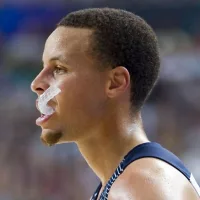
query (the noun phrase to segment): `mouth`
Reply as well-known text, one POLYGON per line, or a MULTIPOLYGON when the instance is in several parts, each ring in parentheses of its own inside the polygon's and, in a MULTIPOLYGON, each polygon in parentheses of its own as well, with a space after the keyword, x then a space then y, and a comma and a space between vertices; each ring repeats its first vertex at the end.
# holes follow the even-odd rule
POLYGON ((40 117, 36 119, 36 123, 39 127, 40 126, 44 123, 47 122, 54 113, 53 113, 50 115, 41 114, 41 116, 40 117))
POLYGON ((51 116, 55 113, 55 108, 53 108, 53 105, 49 105, 54 111, 54 112, 48 115, 49 114, 45 114, 41 113, 41 112, 38 106, 38 98, 36 101, 36 107, 38 111, 39 111, 41 116, 36 119, 36 125, 40 126, 44 123, 48 121, 51 116))

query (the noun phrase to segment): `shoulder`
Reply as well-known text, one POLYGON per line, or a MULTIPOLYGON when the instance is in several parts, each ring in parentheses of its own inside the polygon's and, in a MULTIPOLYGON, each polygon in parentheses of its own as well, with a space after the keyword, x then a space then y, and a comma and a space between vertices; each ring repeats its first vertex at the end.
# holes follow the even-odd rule
POLYGON ((113 185, 110 191, 108 200, 137 200, 139 199, 144 200, 148 199, 149 200, 184 200, 188 199, 193 200, 197 200, 198 198, 196 193, 187 179, 177 170, 168 164, 160 160, 151 158, 144 158, 134 162, 126 168, 126 169, 119 177, 113 185))

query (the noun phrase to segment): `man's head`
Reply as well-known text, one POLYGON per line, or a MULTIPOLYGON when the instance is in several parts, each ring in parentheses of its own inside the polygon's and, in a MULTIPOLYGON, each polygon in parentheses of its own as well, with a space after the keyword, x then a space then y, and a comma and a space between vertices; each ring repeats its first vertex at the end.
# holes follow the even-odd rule
POLYGON ((147 23, 139 17, 129 12, 113 9, 105 8, 103 9, 87 9, 71 13, 62 19, 55 30, 49 37, 46 42, 43 56, 44 68, 32 83, 32 89, 40 95, 51 85, 55 84, 61 89, 61 93, 53 100, 49 102, 49 105, 55 108, 55 112, 46 122, 41 125, 43 130, 42 137, 43 140, 50 144, 67 141, 74 141, 86 137, 87 133, 105 120, 106 116, 110 117, 110 113, 115 112, 115 107, 119 107, 123 108, 126 103, 133 112, 139 111, 150 93, 157 79, 160 65, 157 40, 155 34, 147 23), (51 141, 55 135, 55 142, 51 141), (52 139, 48 142, 48 137, 52 139))

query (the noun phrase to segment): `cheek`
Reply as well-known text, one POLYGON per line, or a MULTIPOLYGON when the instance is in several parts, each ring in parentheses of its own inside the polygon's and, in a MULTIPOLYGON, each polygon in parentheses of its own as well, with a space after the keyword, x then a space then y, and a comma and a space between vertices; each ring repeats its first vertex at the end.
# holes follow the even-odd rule
POLYGON ((99 104, 102 99, 103 91, 103 86, 101 82, 100 83, 100 79, 89 76, 82 76, 79 78, 75 76, 72 78, 67 79, 60 84, 59 87, 61 91, 60 95, 58 96, 60 105, 63 109, 71 110, 81 112, 81 111, 88 112, 93 110, 99 104))
POLYGON ((85 87, 84 82, 75 78, 72 78, 70 77, 58 85, 61 90, 61 93, 57 96, 57 100, 59 105, 59 110, 61 115, 69 115, 67 114, 73 115, 73 113, 78 111, 83 110, 85 102, 86 102, 87 92, 85 91, 85 87))

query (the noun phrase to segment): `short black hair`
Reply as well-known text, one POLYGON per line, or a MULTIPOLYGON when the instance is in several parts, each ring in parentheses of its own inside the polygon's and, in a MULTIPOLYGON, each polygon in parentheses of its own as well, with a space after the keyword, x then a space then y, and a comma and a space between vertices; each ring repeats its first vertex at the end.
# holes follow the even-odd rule
POLYGON ((105 8, 93 8, 89 9, 84 9, 70 13, 59 22, 57 26, 62 26, 80 28, 87 28, 93 30, 91 42, 91 49, 96 57, 103 65, 108 66, 108 65, 114 68, 118 66, 122 66, 126 67, 130 74, 131 82, 131 97, 132 107, 138 110, 140 110, 155 84, 158 77, 160 65, 159 50, 158 43, 156 35, 150 26, 140 17, 130 12, 121 9, 105 8))

